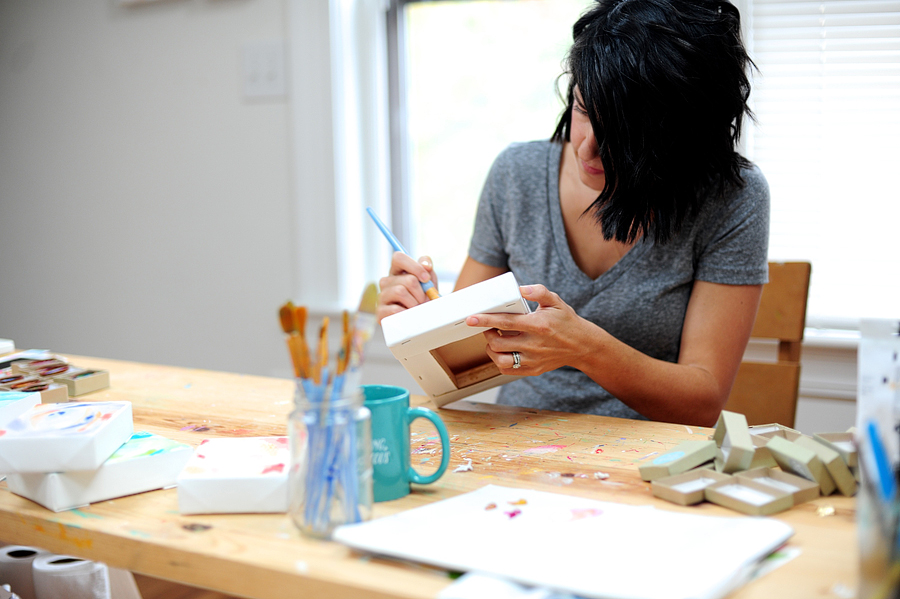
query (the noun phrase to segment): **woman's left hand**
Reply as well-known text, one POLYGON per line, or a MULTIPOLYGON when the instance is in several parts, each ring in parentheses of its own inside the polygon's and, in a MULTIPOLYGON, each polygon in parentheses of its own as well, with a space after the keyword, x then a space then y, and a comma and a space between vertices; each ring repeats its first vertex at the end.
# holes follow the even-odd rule
POLYGON ((488 342, 487 353, 503 374, 524 375, 538 375, 566 365, 576 367, 580 356, 584 355, 591 336, 591 331, 597 327, 581 317, 555 293, 551 292, 543 285, 529 285, 519 287, 524 299, 539 303, 537 310, 529 314, 480 314, 467 317, 466 324, 470 326, 491 327, 484 334, 488 342), (519 368, 514 368, 515 360, 514 352, 518 352, 519 368))

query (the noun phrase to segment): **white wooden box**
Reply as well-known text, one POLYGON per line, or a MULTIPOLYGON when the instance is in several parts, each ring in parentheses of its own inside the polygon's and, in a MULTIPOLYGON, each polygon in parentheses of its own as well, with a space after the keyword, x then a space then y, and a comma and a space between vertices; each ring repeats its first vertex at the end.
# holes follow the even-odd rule
POLYGON ((530 312, 529 306, 521 296, 518 283, 512 273, 506 273, 385 318, 381 322, 386 344, 394 355, 438 407, 521 377, 502 374, 486 353, 486 341, 482 333, 488 328, 467 326, 465 320, 469 315, 484 313, 507 313, 526 314, 530 312))

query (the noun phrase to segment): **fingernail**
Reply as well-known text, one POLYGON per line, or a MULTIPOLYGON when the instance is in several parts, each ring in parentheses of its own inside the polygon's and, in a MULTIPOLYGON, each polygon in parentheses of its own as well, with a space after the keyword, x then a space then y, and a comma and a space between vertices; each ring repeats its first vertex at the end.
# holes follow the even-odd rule
POLYGON ((470 326, 474 326, 478 325, 479 321, 479 320, 476 316, 471 316, 466 319, 466 324, 470 326))
POLYGON ((531 294, 533 290, 531 286, 523 286, 519 289, 521 289, 521 293, 524 295, 529 295, 531 294))

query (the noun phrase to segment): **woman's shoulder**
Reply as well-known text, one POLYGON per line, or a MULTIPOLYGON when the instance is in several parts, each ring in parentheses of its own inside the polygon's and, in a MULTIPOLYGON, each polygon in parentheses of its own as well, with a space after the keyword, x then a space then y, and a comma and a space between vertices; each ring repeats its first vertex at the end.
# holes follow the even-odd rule
POLYGON ((754 163, 748 162, 746 166, 741 169, 741 174, 744 184, 741 189, 742 195, 767 199, 769 194, 769 186, 767 180, 759 167, 754 163))
POLYGON ((543 140, 537 140, 511 143, 502 150, 495 161, 496 164, 504 168, 513 169, 523 166, 530 168, 534 168, 536 164, 546 162, 554 150, 558 151, 559 145, 547 139, 543 140))

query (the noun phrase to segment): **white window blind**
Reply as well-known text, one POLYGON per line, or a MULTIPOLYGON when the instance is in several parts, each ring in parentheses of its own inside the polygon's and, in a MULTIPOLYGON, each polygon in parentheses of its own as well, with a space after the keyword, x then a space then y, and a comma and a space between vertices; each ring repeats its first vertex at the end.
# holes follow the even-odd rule
POLYGON ((748 0, 751 7, 749 47, 760 72, 753 77, 752 103, 759 125, 748 128, 747 156, 759 165, 770 184, 772 199, 770 260, 811 260, 813 267, 807 320, 812 326, 851 328, 860 317, 900 317, 900 181, 900 0, 748 0))

